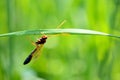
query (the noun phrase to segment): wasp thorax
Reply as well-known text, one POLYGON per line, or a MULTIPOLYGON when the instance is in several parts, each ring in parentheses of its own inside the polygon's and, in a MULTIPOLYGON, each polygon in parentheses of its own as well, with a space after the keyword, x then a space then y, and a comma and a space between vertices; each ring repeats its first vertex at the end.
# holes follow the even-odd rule
POLYGON ((46 42, 47 36, 45 35, 41 37, 36 43, 37 44, 44 44, 46 42))

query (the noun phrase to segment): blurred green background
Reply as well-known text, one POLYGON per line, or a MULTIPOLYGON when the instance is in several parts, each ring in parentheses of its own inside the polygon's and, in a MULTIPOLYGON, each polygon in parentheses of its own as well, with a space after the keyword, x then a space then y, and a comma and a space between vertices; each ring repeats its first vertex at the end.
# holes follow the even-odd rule
MULTIPOLYGON (((66 35, 54 36, 49 38, 44 46, 40 55, 37 59, 32 60, 28 65, 22 65, 25 59, 35 47, 31 43, 29 39, 36 41, 42 35, 28 35, 30 36, 7 37, 1 37, 0 40, 0 80, 120 80, 120 56, 119 52, 120 40, 118 39, 101 36, 83 35, 66 35)), ((39 29, 51 29, 51 28, 55 29, 64 19, 68 21, 60 28, 78 28, 95 30, 113 34, 120 35, 119 30, 120 32, 120 0, 0 0, 0 34, 5 33, 16 31, 26 30, 39 29)))

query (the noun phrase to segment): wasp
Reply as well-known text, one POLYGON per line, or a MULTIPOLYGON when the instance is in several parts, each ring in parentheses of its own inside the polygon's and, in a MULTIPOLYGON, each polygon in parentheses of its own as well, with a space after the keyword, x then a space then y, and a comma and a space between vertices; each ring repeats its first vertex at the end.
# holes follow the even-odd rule
POLYGON ((28 54, 28 56, 25 60, 23 64, 25 65, 28 64, 32 59, 34 55, 35 57, 35 53, 36 55, 41 49, 46 42, 46 41, 48 37, 45 35, 42 36, 42 37, 35 42, 36 47, 30 54, 29 56, 28 54))

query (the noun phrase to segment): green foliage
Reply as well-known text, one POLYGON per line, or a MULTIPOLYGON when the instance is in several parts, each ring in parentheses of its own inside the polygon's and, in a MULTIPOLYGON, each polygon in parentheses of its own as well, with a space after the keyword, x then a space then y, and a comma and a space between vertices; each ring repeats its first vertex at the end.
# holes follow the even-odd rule
POLYGON ((82 34, 87 35, 95 35, 108 36, 113 37, 120 38, 119 36, 117 36, 110 34, 105 33, 96 31, 84 29, 43 29, 39 30, 31 30, 21 31, 8 33, 4 34, 0 34, 0 37, 11 36, 15 36, 28 35, 34 35, 47 34, 74 34, 79 35, 81 34, 84 35, 82 34))
POLYGON ((119 38, 120 36, 120 0, 15 0, 1 0, 0 3, 0 80, 58 80, 120 80, 120 60, 119 56, 120 48, 119 50, 120 42, 119 38), (23 62, 25 59, 32 51, 35 47, 30 43, 30 39, 34 41, 35 42, 37 37, 39 39, 41 34, 54 35, 58 34, 58 36, 49 37, 46 42, 41 53, 40 54, 39 59, 33 59, 29 64, 24 66, 23 62), (61 29, 56 29, 62 20, 68 20, 61 29), (110 38, 114 36, 116 38, 110 38))

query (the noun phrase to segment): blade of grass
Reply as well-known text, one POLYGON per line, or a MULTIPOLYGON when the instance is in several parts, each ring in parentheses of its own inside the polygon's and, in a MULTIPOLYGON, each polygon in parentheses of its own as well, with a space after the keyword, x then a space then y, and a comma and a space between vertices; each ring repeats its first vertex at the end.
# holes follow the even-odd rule
MULTIPOLYGON (((14 24, 14 17, 13 19, 14 13, 14 1, 12 0, 6 0, 6 6, 7 16, 6 14, 7 18, 7 26, 8 32, 11 32, 14 24)), ((9 65, 8 63, 7 67, 8 65, 7 70, 8 75, 7 74, 6 77, 8 76, 8 77, 9 80, 13 80, 13 75, 12 77, 13 73, 13 69, 14 65, 13 56, 14 55, 13 48, 13 39, 14 41, 13 37, 10 37, 8 40, 8 44, 9 52, 8 57, 9 55, 9 65)))
POLYGON ((48 34, 65 34, 63 33, 68 34, 82 35, 95 35, 108 36, 113 37, 120 38, 120 36, 115 36, 115 35, 102 32, 92 30, 82 29, 41 29, 39 30, 27 30, 14 32, 2 34, 0 34, 0 37, 4 37, 7 36, 5 37, 12 36, 16 36, 29 35, 40 35, 41 33, 48 34))

